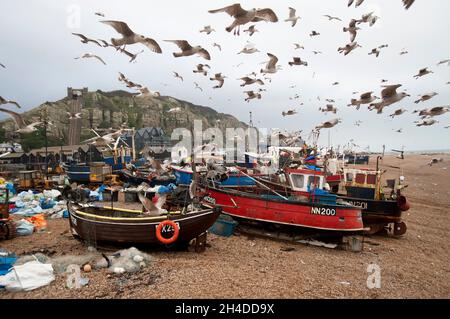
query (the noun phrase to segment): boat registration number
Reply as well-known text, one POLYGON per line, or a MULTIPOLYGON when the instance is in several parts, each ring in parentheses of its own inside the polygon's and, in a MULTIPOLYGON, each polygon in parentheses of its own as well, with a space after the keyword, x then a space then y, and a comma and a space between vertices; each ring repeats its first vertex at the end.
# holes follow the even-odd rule
POLYGON ((347 200, 347 202, 354 206, 358 207, 362 209, 367 210, 368 208, 368 204, 367 202, 353 201, 347 200))
MULTIPOLYGON (((161 233, 169 233, 174 231, 173 227, 169 225, 164 225, 161 230, 161 233)), ((178 230, 179 229, 181 228, 179 223, 177 222, 174 223, 178 226, 178 230)), ((159 225, 156 225, 156 229, 158 226, 159 225)))
POLYGON ((311 207, 311 214, 316 215, 332 216, 336 216, 336 209, 332 208, 316 207, 311 207))

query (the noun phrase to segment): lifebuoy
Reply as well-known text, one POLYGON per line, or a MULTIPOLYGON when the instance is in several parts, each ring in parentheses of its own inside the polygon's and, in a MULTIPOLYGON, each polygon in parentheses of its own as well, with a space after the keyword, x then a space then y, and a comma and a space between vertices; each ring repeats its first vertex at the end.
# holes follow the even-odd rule
POLYGON ((158 225, 156 229, 156 236, 159 241, 164 244, 170 244, 174 242, 178 239, 179 233, 179 228, 177 224, 173 221, 169 220, 165 220, 158 224, 158 225), (162 236, 162 228, 166 226, 170 226, 174 229, 173 234, 170 238, 166 238, 162 236))

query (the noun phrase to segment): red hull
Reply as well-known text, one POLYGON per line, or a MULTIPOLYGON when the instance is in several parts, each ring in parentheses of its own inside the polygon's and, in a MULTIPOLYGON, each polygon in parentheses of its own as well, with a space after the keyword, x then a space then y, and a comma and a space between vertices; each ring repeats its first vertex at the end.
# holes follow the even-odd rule
POLYGON ((203 202, 207 205, 215 204, 222 207, 224 213, 234 216, 242 218, 267 222, 332 231, 363 231, 363 226, 360 209, 356 207, 345 207, 334 205, 325 205, 313 203, 306 203, 295 201, 286 201, 282 199, 274 199, 266 200, 252 194, 228 190, 209 189, 205 190, 208 195, 204 198, 203 202))

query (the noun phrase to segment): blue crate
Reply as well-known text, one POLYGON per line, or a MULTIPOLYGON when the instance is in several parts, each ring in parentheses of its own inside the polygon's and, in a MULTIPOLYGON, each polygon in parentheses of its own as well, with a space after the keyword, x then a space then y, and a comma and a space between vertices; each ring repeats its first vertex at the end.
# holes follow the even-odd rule
POLYGON ((229 237, 233 234, 234 230, 238 223, 236 221, 232 220, 227 220, 223 218, 219 217, 217 221, 208 230, 212 233, 220 236, 229 237))
POLYGON ((0 257, 0 275, 4 275, 8 273, 9 271, 13 266, 17 259, 17 257, 13 256, 9 257, 0 257))

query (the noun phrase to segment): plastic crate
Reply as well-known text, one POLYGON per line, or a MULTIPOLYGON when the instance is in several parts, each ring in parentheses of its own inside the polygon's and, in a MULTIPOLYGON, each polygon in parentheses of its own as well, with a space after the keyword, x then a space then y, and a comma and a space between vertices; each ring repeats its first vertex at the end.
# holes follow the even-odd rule
POLYGON ((12 268, 17 259, 17 257, 0 257, 0 275, 4 275, 8 273, 10 268, 12 268))
POLYGON ((236 221, 219 217, 215 223, 209 229, 210 232, 216 235, 227 237, 230 237, 234 232, 234 230, 238 223, 236 221))

